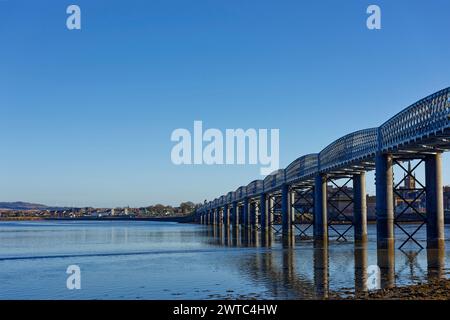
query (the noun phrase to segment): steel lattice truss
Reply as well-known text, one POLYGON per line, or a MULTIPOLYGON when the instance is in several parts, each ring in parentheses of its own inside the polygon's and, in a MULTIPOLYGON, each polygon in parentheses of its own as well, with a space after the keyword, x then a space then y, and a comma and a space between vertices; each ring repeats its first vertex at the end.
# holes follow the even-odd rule
POLYGON ((291 192, 294 193, 294 200, 291 204, 291 209, 293 213, 294 217, 294 221, 293 225, 300 233, 300 237, 308 237, 307 232, 313 225, 314 221, 313 217, 314 199, 314 191, 313 187, 308 187, 300 188, 296 187, 291 189, 291 192))
MULTIPOLYGON (((400 159, 395 159, 394 162, 405 174, 403 178, 398 183, 394 184, 393 190, 395 196, 402 200, 405 206, 399 213, 395 212, 394 223, 408 238, 399 246, 400 250, 408 241, 412 241, 422 249, 423 247, 413 236, 427 223, 427 217, 413 205, 419 202, 426 194, 426 186, 419 181, 415 176, 414 173, 419 166, 424 162, 422 158, 413 168, 405 167, 400 159), (418 218, 420 222, 419 226, 415 228, 413 232, 409 233, 406 229, 401 226, 401 222, 407 222, 407 220, 402 220, 402 218, 409 209, 418 218), (418 188, 404 187, 400 188, 407 178, 414 179, 418 186, 418 188), (405 193, 413 193, 413 199, 405 199, 405 193)), ((393 208, 396 208, 395 204, 393 208)))
POLYGON ((281 225, 282 221, 281 210, 281 196, 278 194, 272 194, 270 195, 269 196, 269 205, 268 209, 269 215, 269 228, 271 227, 277 234, 281 232, 282 228, 281 225))
POLYGON ((349 209, 353 207, 353 194, 350 194, 347 188, 350 182, 352 182, 352 178, 347 178, 343 185, 338 185, 334 178, 329 178, 328 181, 336 190, 328 195, 327 203, 330 208, 328 216, 328 228, 338 235, 337 241, 342 240, 347 241, 346 235, 353 226, 353 219, 350 218, 344 213, 349 209), (341 223, 342 221, 350 224, 348 226, 347 223, 345 229, 342 233, 334 226, 341 223))

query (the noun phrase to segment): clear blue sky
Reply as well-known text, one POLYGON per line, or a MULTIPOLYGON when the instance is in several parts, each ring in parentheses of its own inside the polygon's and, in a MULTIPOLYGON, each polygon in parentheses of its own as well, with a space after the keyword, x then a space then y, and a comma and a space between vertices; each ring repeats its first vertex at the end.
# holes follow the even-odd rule
MULTIPOLYGON (((211 199, 259 177, 259 166, 174 166, 170 160, 171 132, 177 128, 192 128, 193 120, 203 120, 205 128, 280 128, 280 159, 282 168, 301 155, 318 151, 340 136, 359 129, 377 126, 408 105, 425 96, 450 85, 450 2, 446 0, 418 1, 361 1, 197 0, 193 1, 155 0, 103 1, 97 0, 49 1, 0 0, 0 201, 26 201, 57 205, 94 206, 140 206, 158 203, 177 204, 181 201, 211 199), (371 31, 366 28, 366 7, 376 3, 382 8, 382 31, 371 31), (82 31, 66 30, 66 7, 70 4, 80 5, 82 12, 82 31)), ((450 170, 446 170, 444 181, 450 184, 450 170)), ((373 191, 373 180, 368 180, 368 191, 373 191)), ((449 167, 447 155, 444 164, 449 167)))

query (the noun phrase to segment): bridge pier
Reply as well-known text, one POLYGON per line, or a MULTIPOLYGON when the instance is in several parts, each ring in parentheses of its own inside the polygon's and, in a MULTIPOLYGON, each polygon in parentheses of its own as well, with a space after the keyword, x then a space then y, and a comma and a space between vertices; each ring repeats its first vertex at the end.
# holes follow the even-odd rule
POLYGON ((267 218, 268 230, 271 231, 272 231, 272 227, 274 218, 274 214, 275 208, 274 209, 275 204, 275 200, 273 196, 269 195, 268 196, 268 206, 269 204, 267 218))
POLYGON ((243 223, 244 228, 248 228, 249 224, 249 202, 248 198, 245 198, 243 202, 243 223))
POLYGON ((229 226, 229 221, 230 223, 229 214, 229 208, 228 204, 225 204, 223 208, 223 224, 226 230, 229 226))
POLYGON ((327 206, 327 177, 319 174, 315 177, 314 198, 314 240, 321 241, 328 241, 328 229, 327 206))
POLYGON ((233 228, 237 228, 239 224, 239 219, 237 203, 235 200, 232 204, 232 220, 233 228))
POLYGON ((250 216, 249 218, 250 226, 253 229, 255 229, 257 224, 257 217, 256 204, 253 200, 253 202, 250 202, 249 206, 250 216))
POLYGON ((221 226, 223 225, 224 215, 224 213, 223 206, 222 206, 218 208, 218 219, 217 224, 221 226))
POLYGON ((289 190, 289 185, 285 184, 283 184, 281 190, 281 201, 282 223, 282 234, 285 235, 291 235, 292 233, 292 215, 291 200, 291 196, 289 190))
POLYGON ((245 219, 244 214, 245 216, 245 210, 243 205, 238 203, 238 214, 239 224, 242 228, 245 224, 245 219))
POLYGON ((261 227, 261 233, 264 233, 268 231, 269 230, 268 225, 268 212, 267 197, 265 193, 264 193, 260 195, 259 204, 260 215, 261 219, 260 223, 261 227))
POLYGON ((442 157, 440 153, 432 155, 428 155, 425 159, 426 198, 427 231, 427 248, 432 249, 445 248, 444 225, 443 189, 442 174, 442 157))
POLYGON ((354 222, 354 240, 357 241, 363 242, 367 241, 367 215, 366 192, 366 185, 365 172, 360 172, 362 173, 353 175, 353 184, 354 196, 353 198, 354 214, 353 218, 354 222))
POLYGON ((394 246, 394 206, 393 183, 393 162, 392 155, 387 154, 377 153, 375 159, 376 173, 375 171, 376 193, 376 209, 377 231, 377 249, 388 249, 394 246))
POLYGON ((218 210, 217 208, 213 210, 213 224, 214 226, 217 225, 218 215, 218 210))

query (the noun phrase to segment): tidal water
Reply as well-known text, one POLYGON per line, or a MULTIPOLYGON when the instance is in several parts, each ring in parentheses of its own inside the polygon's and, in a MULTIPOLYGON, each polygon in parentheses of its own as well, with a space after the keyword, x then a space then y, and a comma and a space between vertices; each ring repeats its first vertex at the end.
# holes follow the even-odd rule
MULTIPOLYGON (((381 286, 401 286, 424 281, 432 277, 448 277, 450 263, 450 249, 438 251, 420 250, 416 244, 410 241, 400 250, 381 252, 376 250, 375 225, 369 225, 369 240, 366 246, 352 242, 352 233, 348 233, 348 241, 338 241, 332 236, 328 246, 321 246, 298 237, 288 244, 276 233, 262 237, 259 232, 239 230, 226 231, 222 228, 199 225, 158 222, 130 221, 38 221, 34 222, 0 222, 0 299, 240 299, 310 299, 331 296, 336 293, 345 294, 357 294, 367 289, 370 282, 366 271, 369 266, 377 265, 381 267, 380 280, 381 286), (81 290, 68 290, 66 284, 68 276, 66 272, 68 265, 79 265, 81 272, 81 290)), ((425 228, 414 235, 419 243, 425 244, 425 228)), ((397 229, 397 248, 406 237, 401 230, 397 229)), ((405 229, 413 231, 416 226, 408 225, 405 229)), ((450 235, 450 227, 446 226, 446 236, 450 235)))

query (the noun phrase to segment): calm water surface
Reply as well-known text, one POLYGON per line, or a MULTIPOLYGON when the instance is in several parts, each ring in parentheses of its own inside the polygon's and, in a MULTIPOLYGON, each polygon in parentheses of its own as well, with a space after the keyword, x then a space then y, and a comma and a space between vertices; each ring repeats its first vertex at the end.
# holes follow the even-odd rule
MULTIPOLYGON (((356 245, 352 241, 338 242, 332 239, 327 247, 315 245, 312 241, 296 239, 294 244, 287 246, 276 233, 266 238, 255 232, 238 230, 226 232, 222 229, 199 225, 158 222, 126 221, 40 221, 36 222, 0 222, 0 299, 224 299, 248 298, 269 299, 308 299, 325 297, 336 292, 357 293, 366 289, 366 267, 377 264, 381 266, 381 286, 405 285, 426 280, 431 277, 448 277, 450 250, 437 252, 421 250, 411 242, 401 250, 389 252, 377 252, 375 240, 375 226, 369 225, 370 240, 366 246, 356 245), (66 288, 67 266, 77 264, 81 269, 81 290, 70 290, 66 288)), ((425 230, 420 230, 416 237, 421 242, 425 241, 425 230)), ((398 229, 397 246, 405 237, 398 229)), ((450 228, 446 226, 446 235, 450 235, 450 228)))

